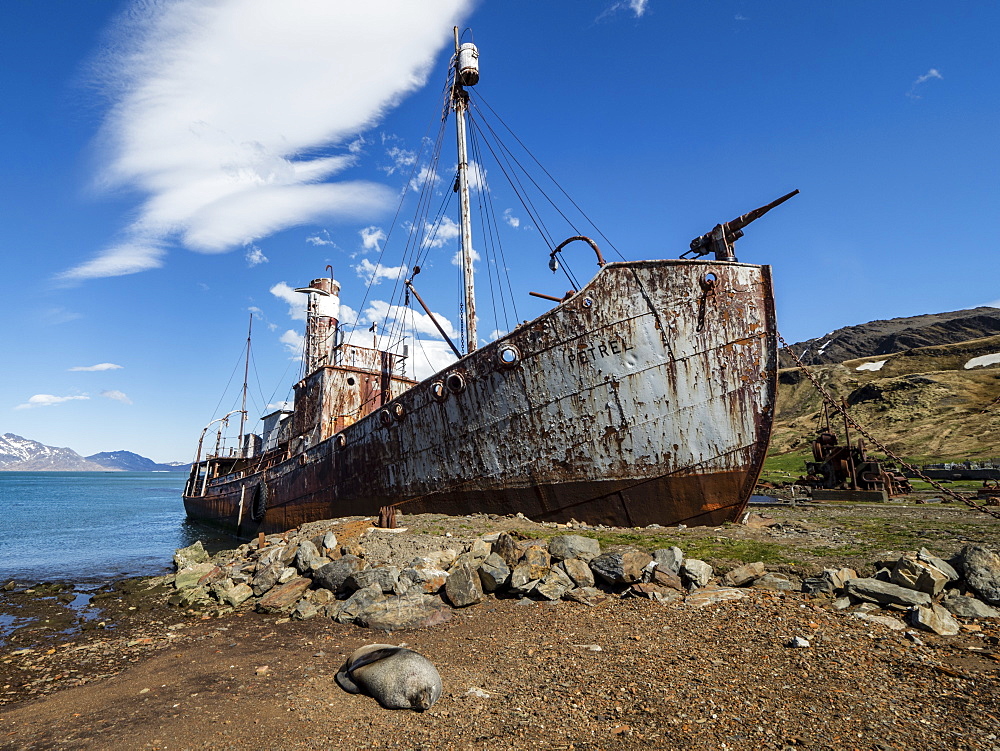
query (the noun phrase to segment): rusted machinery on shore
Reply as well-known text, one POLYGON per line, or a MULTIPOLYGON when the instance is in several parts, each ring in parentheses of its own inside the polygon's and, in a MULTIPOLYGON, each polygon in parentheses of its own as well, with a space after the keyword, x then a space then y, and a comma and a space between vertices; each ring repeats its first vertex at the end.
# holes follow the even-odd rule
POLYGON ((860 437, 852 444, 848 435, 846 444, 839 444, 837 437, 828 426, 820 430, 812 446, 814 461, 806 463, 806 475, 798 479, 798 483, 815 489, 867 491, 884 491, 890 498, 905 495, 913 491, 909 480, 895 468, 869 456, 860 437))

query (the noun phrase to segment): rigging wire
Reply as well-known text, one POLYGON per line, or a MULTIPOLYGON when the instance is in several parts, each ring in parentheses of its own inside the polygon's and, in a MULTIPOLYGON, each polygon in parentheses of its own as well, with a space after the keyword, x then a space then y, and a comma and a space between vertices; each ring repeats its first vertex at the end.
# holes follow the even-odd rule
POLYGON ((492 107, 481 94, 476 91, 476 98, 482 101, 487 108, 534 162, 584 218, 607 245, 618 255, 621 260, 626 260, 619 250, 569 194, 548 171, 492 107))

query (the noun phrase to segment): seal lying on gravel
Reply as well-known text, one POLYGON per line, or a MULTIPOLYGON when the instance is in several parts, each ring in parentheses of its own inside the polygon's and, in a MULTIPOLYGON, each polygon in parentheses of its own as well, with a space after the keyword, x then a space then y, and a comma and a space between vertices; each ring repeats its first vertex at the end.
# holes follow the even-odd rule
POLYGON ((429 709, 440 697, 442 686, 440 675, 432 663, 422 655, 406 648, 384 644, 371 644, 362 647, 353 652, 335 676, 339 686, 349 693, 364 693, 374 698, 384 707, 390 709, 411 709, 422 711, 429 709))

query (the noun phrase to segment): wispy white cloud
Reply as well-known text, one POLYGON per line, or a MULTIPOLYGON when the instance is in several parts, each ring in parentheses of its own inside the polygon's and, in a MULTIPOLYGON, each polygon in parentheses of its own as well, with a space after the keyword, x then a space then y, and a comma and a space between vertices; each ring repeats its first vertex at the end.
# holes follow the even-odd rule
POLYGON ((335 242, 331 238, 329 232, 325 229, 314 235, 306 238, 306 242, 307 242, 315 246, 326 246, 337 247, 335 242))
POLYGON ((14 409, 20 410, 38 407, 54 406, 68 401, 79 400, 87 400, 91 397, 87 395, 58 396, 47 394, 37 394, 32 396, 24 403, 17 405, 14 409))
POLYGON ((520 227, 520 219, 513 215, 512 209, 508 208, 504 210, 503 215, 502 215, 505 222, 510 226, 515 229, 520 227))
POLYGON ((1000 308, 1000 299, 998 299, 991 302, 985 303, 986 306, 996 308, 1000 308))
POLYGON ((252 243, 246 246, 245 258, 247 265, 251 268, 269 261, 261 249, 255 244, 252 243))
POLYGON ((935 79, 939 80, 943 80, 943 77, 937 69, 931 68, 927 73, 917 77, 911 85, 910 89, 906 95, 912 99, 917 99, 921 98, 921 95, 917 93, 917 88, 928 81, 935 79))
POLYGON ((271 287, 269 291, 275 296, 287 303, 289 307, 288 314, 293 320, 306 320, 306 310, 307 300, 305 294, 295 292, 294 289, 282 281, 271 287))
POLYGON ((615 0, 598 16, 596 20, 600 20, 606 17, 617 13, 620 11, 630 11, 636 18, 640 18, 646 13, 648 6, 648 0, 615 0))
POLYGON ((96 372, 123 369, 123 366, 117 364, 104 362, 106 363, 101 363, 90 366, 75 366, 68 369, 69 371, 74 372, 78 371, 83 372, 96 372))
POLYGON ((738 13, 734 16, 734 20, 739 21, 748 21, 749 19, 750 18, 740 13, 738 13))
POLYGON ((161 238, 142 238, 140 232, 130 232, 134 237, 129 241, 106 248, 91 259, 57 275, 57 280, 64 282, 77 282, 90 279, 128 275, 161 267, 166 253, 161 238))
POLYGON ((386 154, 390 160, 390 164, 382 167, 382 171, 387 175, 391 175, 398 171, 401 171, 413 167, 417 159, 417 152, 403 148, 394 145, 386 149, 386 154))
POLYGON ((406 274, 407 268, 406 264, 394 267, 384 265, 380 263, 372 263, 368 258, 363 258, 360 262, 352 267, 360 278, 367 284, 371 284, 375 285, 379 284, 384 280, 394 280, 399 278, 406 274))
POLYGON ((107 390, 100 392, 100 396, 127 404, 131 405, 134 402, 125 394, 118 390, 107 390))
POLYGON ((111 101, 99 138, 107 168, 100 181, 102 187, 131 189, 143 196, 133 223, 123 230, 123 240, 60 275, 68 282, 134 273, 163 265, 166 247, 176 244, 201 252, 224 252, 293 226, 324 220, 357 220, 375 216, 394 201, 394 191, 381 184, 336 178, 361 157, 366 140, 360 136, 404 96, 423 85, 433 58, 451 39, 442 30, 462 21, 473 0, 444 0, 428 5, 401 0, 349 5, 311 0, 162 0, 135 3, 120 17, 107 50, 95 63, 95 79, 106 85, 111 101), (370 59, 372 49, 379 49, 378 65, 359 65, 357 61, 370 59))

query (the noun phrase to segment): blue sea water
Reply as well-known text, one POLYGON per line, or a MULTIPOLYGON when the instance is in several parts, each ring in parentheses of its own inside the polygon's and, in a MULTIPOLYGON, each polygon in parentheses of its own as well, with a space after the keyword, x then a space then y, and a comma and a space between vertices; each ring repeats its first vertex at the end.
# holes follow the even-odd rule
POLYGON ((131 576, 161 574, 171 569, 173 551, 201 539, 210 550, 237 544, 234 540, 186 522, 181 494, 187 475, 182 472, 0 472, 0 584, 12 579, 22 582, 61 580, 77 582, 107 582, 131 576))

